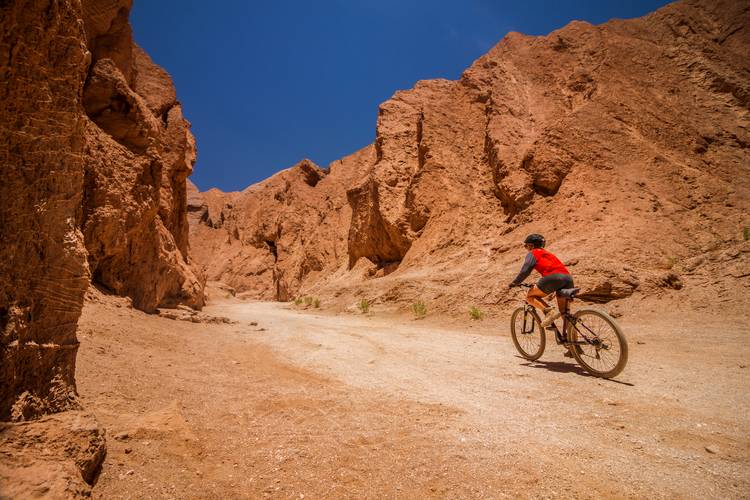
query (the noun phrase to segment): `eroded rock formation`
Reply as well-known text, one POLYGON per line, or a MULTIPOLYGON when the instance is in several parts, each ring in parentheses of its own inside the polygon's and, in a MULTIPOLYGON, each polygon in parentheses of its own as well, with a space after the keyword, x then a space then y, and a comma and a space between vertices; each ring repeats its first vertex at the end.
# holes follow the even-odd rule
POLYGON ((81 411, 69 411, 43 417, 36 421, 15 423, 0 423, 0 491, 4 498, 91 498, 91 490, 106 454, 105 433, 92 414, 81 411))
POLYGON ((189 258, 185 182, 195 160, 195 146, 168 75, 133 43, 128 18, 131 1, 18 1, 0 2, 0 71, 3 83, 0 94, 0 236, 0 420, 24 420, 47 413, 76 407, 74 377, 76 346, 75 327, 90 280, 117 293, 131 296, 136 307, 148 311, 181 303, 200 308, 203 300, 202 283, 194 272, 189 258))
POLYGON ((29 418, 45 412, 75 407, 74 370, 77 345, 75 331, 89 277, 84 239, 80 230, 85 158, 84 147, 85 116, 82 112, 80 97, 89 62, 78 9, 69 2, 5 2, 0 5, 0 73, 3 83, 0 87, 0 338, 0 420, 29 418))
POLYGON ((640 19, 611 21, 597 27, 577 21, 547 36, 533 37, 512 32, 466 70, 459 81, 430 80, 398 93, 380 106, 376 141, 369 153, 349 160, 338 168, 345 186, 328 181, 335 170, 314 187, 285 180, 301 178, 298 166, 230 197, 221 210, 222 227, 193 224, 199 256, 209 275, 255 297, 283 299, 303 293, 320 294, 329 302, 346 302, 364 296, 385 302, 427 299, 436 310, 463 310, 467 304, 504 305, 516 297, 504 287, 515 276, 524 252, 520 243, 528 232, 544 232, 552 250, 566 259, 589 300, 604 302, 642 293, 692 290, 684 296, 704 300, 696 285, 710 285, 711 293, 731 295, 748 286, 747 278, 709 280, 718 249, 732 249, 731 269, 749 265, 744 233, 750 200, 750 119, 750 63, 750 2, 724 1, 716 2, 686 1, 674 3, 640 19), (310 260, 281 258, 293 242, 300 255, 318 255, 310 260), (230 255, 230 264, 208 261, 207 256, 230 255), (693 256, 705 256, 699 265, 686 264, 693 256), (322 252, 325 244, 337 251, 322 252))
POLYGON ((215 279, 222 278, 226 283, 251 296, 265 299, 288 300, 296 294, 304 282, 324 280, 348 260, 346 228, 352 215, 346 200, 346 189, 364 174, 360 171, 374 159, 374 148, 368 147, 348 157, 333 163, 325 171, 307 159, 240 193, 225 194, 214 189, 203 194, 193 190, 187 210, 192 214, 191 243, 196 260, 204 265, 206 275, 215 279))
POLYGON ((131 2, 84 2, 85 27, 93 58, 83 93, 83 106, 90 120, 86 124, 86 165, 83 228, 93 280, 116 293, 132 297, 134 306, 150 312, 161 306, 172 306, 181 303, 200 308, 203 300, 202 284, 189 264, 186 204, 186 180, 195 161, 195 143, 176 97, 175 89, 167 73, 153 63, 147 54, 132 42, 127 16, 131 2))

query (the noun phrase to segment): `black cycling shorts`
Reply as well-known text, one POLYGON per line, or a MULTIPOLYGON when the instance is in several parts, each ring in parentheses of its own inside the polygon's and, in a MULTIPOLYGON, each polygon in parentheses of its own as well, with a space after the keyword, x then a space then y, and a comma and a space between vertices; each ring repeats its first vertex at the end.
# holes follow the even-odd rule
POLYGON ((571 274, 554 273, 543 277, 537 282, 537 287, 544 292, 548 294, 561 289, 570 288, 574 288, 574 284, 571 274))

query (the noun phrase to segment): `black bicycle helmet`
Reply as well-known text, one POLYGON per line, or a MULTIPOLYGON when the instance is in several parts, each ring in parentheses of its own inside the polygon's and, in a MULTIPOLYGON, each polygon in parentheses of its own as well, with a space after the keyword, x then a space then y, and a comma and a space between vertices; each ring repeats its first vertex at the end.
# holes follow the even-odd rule
POLYGON ((545 245, 545 239, 542 235, 534 233, 527 236, 525 240, 524 239, 524 244, 530 244, 537 248, 543 248, 545 245))

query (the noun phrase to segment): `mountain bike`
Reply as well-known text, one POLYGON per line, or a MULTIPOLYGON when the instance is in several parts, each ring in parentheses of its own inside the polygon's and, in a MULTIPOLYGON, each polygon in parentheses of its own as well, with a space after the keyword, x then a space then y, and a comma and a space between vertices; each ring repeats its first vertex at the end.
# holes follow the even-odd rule
MULTIPOLYGON (((561 289, 556 292, 567 298, 565 310, 560 312, 562 320, 562 330, 553 322, 547 329, 554 332, 557 344, 565 347, 582 368, 594 376, 611 379, 623 371, 628 359, 628 347, 626 339, 621 329, 611 316, 601 311, 593 309, 581 309, 574 313, 570 313, 570 304, 579 292, 579 288, 561 289)), ((514 310, 511 317, 511 334, 515 347, 526 360, 534 361, 542 357, 546 344, 545 329, 540 326, 542 322, 535 308, 527 303, 514 310)), ((521 288, 532 288, 534 285, 520 284, 521 288)))

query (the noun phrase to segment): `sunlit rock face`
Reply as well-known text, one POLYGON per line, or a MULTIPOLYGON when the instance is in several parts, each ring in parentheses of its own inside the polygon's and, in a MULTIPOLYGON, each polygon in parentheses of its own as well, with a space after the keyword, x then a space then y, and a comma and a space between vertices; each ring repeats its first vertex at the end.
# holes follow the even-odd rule
POLYGON ((168 75, 133 43, 128 20, 130 1, 19 1, 0 2, 0 71, 3 83, 0 92, 0 320, 0 420, 24 420, 77 406, 74 377, 77 344, 75 330, 89 281, 116 293, 132 297, 134 306, 147 311, 180 303, 199 308, 203 302, 203 285, 189 259, 185 182, 195 160, 195 145, 168 75))
POLYGON ((328 304, 350 305, 359 297, 398 304, 425 298, 435 311, 458 311, 470 304, 506 306, 517 298, 505 285, 515 276, 525 253, 520 243, 529 232, 544 233, 550 249, 568 263, 584 298, 604 303, 640 294, 663 295, 675 290, 697 303, 720 296, 727 307, 745 292, 749 250, 742 231, 750 201, 750 150, 749 15, 748 3, 681 1, 639 19, 611 21, 599 26, 576 21, 544 37, 511 33, 469 67, 458 81, 434 80, 418 82, 413 89, 397 92, 379 107, 375 144, 340 162, 334 162, 321 180, 310 186, 298 165, 239 193, 206 192, 208 220, 195 219, 193 246, 210 279, 222 279, 250 297, 282 299, 316 293, 328 304), (712 278, 725 265, 721 280, 712 278))

